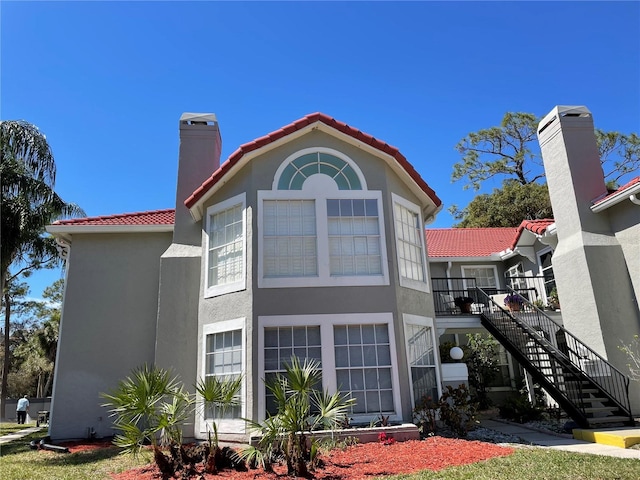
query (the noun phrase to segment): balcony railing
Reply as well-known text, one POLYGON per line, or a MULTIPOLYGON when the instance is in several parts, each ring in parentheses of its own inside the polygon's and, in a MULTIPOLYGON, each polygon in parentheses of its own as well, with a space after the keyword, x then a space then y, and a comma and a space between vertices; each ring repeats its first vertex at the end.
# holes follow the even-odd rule
MULTIPOLYGON (((473 302, 469 314, 481 314, 488 305, 485 298, 476 291, 477 283, 475 278, 456 277, 452 278, 437 278, 431 278, 432 282, 436 316, 462 315, 461 307, 456 306, 455 299, 461 297, 471 298, 473 302)), ((544 306, 548 305, 546 289, 549 284, 544 277, 509 277, 505 279, 507 286, 494 288, 482 287, 483 291, 490 295, 505 294, 511 293, 509 286, 529 301, 533 303, 539 300, 544 306)))

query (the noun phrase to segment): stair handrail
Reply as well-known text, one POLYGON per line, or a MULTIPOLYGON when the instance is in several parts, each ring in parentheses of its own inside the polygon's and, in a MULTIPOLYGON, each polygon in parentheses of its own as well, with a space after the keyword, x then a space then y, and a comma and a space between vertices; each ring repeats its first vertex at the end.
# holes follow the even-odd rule
POLYGON ((630 378, 621 371, 553 319, 547 315, 514 289, 507 287, 506 293, 517 295, 525 308, 524 312, 519 312, 515 316, 498 303, 480 287, 475 287, 486 299, 513 318, 517 319, 535 331, 537 327, 542 328, 544 332, 552 333, 543 328, 543 323, 556 329, 555 334, 561 332, 567 342, 567 352, 562 351, 561 345, 556 345, 542 335, 538 334, 538 339, 548 344, 564 357, 584 375, 607 392, 620 407, 631 416, 629 393, 630 378), (583 365, 587 365, 586 360, 591 362, 595 360, 601 362, 590 365, 598 367, 596 372, 604 374, 595 376, 586 371, 580 363, 580 360, 585 361, 583 365), (611 381, 602 381, 597 378, 611 378, 611 381), (538 320, 538 325, 533 324, 531 320, 538 320), (612 375, 605 375, 607 369, 612 375), (574 349, 569 347, 569 339, 574 349), (573 360, 572 356, 577 357, 578 361, 573 360), (601 369, 602 364, 606 367, 601 369))

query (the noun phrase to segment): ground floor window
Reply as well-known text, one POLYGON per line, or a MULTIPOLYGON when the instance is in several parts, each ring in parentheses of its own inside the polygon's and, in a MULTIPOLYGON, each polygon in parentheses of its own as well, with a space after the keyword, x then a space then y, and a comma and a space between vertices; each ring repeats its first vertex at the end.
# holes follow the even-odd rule
POLYGON ((417 404, 425 396, 430 397, 435 400, 440 397, 439 387, 440 383, 435 350, 436 343, 433 320, 429 318, 412 315, 404 315, 404 326, 405 332, 408 364, 410 369, 413 404, 417 404))
POLYGON ((318 361, 322 368, 322 388, 332 392, 341 390, 357 400, 352 412, 354 422, 367 422, 381 415, 389 416, 391 420, 402 420, 395 343, 392 325, 393 318, 391 313, 367 314, 277 316, 259 317, 259 332, 258 337, 260 391, 259 407, 262 418, 274 411, 275 405, 264 383, 283 371, 285 363, 289 363, 292 355, 303 361, 308 358, 318 361))
MULTIPOLYGON (((223 379, 234 379, 243 375, 245 370, 245 359, 244 318, 205 325, 203 329, 204 346, 203 351, 203 377, 217 377, 223 379)), ((203 415, 205 422, 215 420, 222 431, 230 431, 243 430, 244 404, 244 385, 238 397, 240 404, 224 411, 214 408, 203 409, 203 415)), ((206 427, 200 430, 205 431, 206 427)))

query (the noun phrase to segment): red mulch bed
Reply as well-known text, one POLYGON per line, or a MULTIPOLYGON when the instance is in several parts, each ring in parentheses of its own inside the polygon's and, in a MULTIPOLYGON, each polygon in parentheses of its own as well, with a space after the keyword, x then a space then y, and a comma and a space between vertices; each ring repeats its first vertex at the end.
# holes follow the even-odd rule
MULTIPOLYGON (((374 442, 352 446, 342 450, 337 449, 322 457, 324 466, 312 473, 312 478, 318 480, 364 480, 372 477, 405 473, 412 473, 422 470, 431 470, 435 471, 448 467, 473 463, 496 457, 509 456, 515 449, 482 442, 447 438, 435 436, 425 440, 400 442, 389 445, 374 442)), ((286 478, 286 466, 274 466, 275 473, 265 473, 261 469, 244 472, 225 470, 216 475, 203 475, 206 480, 224 479, 245 480, 274 480, 286 478)), ((112 475, 113 480, 156 480, 162 477, 153 464, 143 467, 112 475)))
POLYGON ((75 453, 80 452, 91 451, 106 448, 113 447, 113 443, 109 440, 98 440, 90 442, 85 441, 74 441, 62 442, 57 445, 63 446, 68 448, 70 453, 75 453))

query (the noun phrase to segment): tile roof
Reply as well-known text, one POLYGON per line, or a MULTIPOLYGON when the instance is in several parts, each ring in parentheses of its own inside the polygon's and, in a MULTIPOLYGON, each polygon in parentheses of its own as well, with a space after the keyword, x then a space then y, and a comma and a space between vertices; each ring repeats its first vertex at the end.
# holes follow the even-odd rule
POLYGON ((121 226, 142 225, 146 226, 155 225, 173 225, 175 209, 159 210, 103 216, 80 218, 56 221, 52 224, 58 226, 105 226, 114 225, 121 226))
POLYGON ((265 146, 314 123, 320 122, 373 147, 393 157, 417 184, 431 199, 438 208, 442 202, 414 168, 399 151, 398 149, 359 130, 324 114, 317 112, 308 115, 264 136, 242 145, 197 189, 193 193, 184 203, 189 208, 193 207, 207 192, 213 186, 246 154, 265 146))
POLYGON ((597 205, 612 197, 620 194, 624 191, 635 185, 640 183, 640 176, 634 178, 624 185, 620 187, 616 190, 601 198, 593 202, 594 205, 597 205))
POLYGON ((523 232, 527 230, 537 235, 543 235, 549 226, 556 222, 554 219, 537 219, 535 220, 523 220, 517 229, 517 233, 513 241, 509 247, 512 251, 515 248, 523 232))
POLYGON ((500 252, 508 248, 517 233, 517 228, 512 227, 504 228, 456 228, 426 229, 426 237, 428 254, 429 258, 438 257, 486 257, 500 252))

